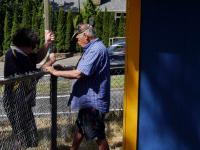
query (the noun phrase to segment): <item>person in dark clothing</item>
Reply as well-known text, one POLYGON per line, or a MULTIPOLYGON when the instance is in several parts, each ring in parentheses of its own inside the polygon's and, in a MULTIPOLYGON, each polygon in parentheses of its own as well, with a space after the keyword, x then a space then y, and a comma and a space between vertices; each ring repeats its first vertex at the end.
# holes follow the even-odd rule
MULTIPOLYGON (((32 147, 36 147, 38 144, 37 130, 35 121, 34 116, 32 111, 32 107, 35 106, 36 86, 38 79, 29 79, 24 81, 17 81, 13 83, 6 85, 5 86, 4 99, 3 97, 4 108, 9 120, 15 137, 20 144, 25 148, 32 147)), ((17 75, 21 75, 40 70, 35 66, 45 57, 48 50, 54 40, 54 35, 52 32, 48 31, 45 32, 45 42, 44 47, 40 48, 37 47, 39 43, 39 39, 37 34, 30 29, 26 28, 21 28, 16 31, 12 38, 12 42, 11 46, 5 55, 4 76, 5 78, 14 77, 17 75)), ((55 59, 52 55, 43 66, 49 66, 55 62, 55 59)))

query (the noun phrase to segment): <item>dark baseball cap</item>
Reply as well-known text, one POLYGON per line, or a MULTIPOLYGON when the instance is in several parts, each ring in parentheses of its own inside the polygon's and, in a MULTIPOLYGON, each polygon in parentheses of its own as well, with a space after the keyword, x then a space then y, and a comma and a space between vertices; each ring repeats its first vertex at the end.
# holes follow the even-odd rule
POLYGON ((90 29, 94 28, 89 24, 79 24, 77 27, 77 28, 75 32, 72 37, 72 40, 74 40, 78 34, 80 34, 84 32, 89 29, 90 29))

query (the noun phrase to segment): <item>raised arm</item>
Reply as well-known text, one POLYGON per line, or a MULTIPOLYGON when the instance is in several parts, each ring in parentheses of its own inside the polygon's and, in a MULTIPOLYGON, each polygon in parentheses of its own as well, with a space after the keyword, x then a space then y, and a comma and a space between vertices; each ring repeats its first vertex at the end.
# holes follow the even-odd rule
POLYGON ((53 32, 47 31, 45 31, 45 42, 43 47, 38 50, 37 55, 37 63, 40 63, 46 55, 48 50, 51 46, 54 40, 55 40, 55 36, 53 32))

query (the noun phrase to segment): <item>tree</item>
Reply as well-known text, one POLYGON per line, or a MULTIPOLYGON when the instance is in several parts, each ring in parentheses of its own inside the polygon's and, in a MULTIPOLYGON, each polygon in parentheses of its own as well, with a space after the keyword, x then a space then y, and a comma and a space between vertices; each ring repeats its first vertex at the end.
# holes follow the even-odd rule
POLYGON ((107 10, 106 8, 103 16, 103 32, 102 39, 105 45, 108 46, 109 38, 109 18, 110 20, 109 13, 108 14, 107 10))
POLYGON ((23 7, 22 21, 21 26, 24 27, 30 28, 31 26, 31 18, 30 20, 31 16, 31 11, 32 9, 30 3, 31 3, 30 0, 24 0, 23 7))
POLYGON ((113 11, 110 15, 110 19, 108 20, 110 20, 109 25, 109 36, 110 38, 115 36, 116 34, 116 27, 115 18, 115 14, 113 11))
POLYGON ((39 22, 40 28, 39 26, 39 31, 40 43, 40 47, 42 47, 44 43, 45 39, 44 34, 44 20, 43 13, 44 9, 43 2, 42 2, 39 8, 38 14, 39 22))
POLYGON ((10 20, 11 17, 8 10, 7 12, 6 10, 6 14, 4 22, 4 33, 3 48, 3 53, 5 53, 9 47, 10 46, 11 36, 11 29, 10 24, 11 20, 10 22, 11 18, 10 20))
POLYGON ((73 21, 73 17, 72 12, 70 9, 67 14, 67 21, 66 36, 65 42, 66 46, 65 44, 66 47, 65 47, 67 51, 71 51, 70 52, 74 51, 75 48, 74 47, 73 41, 71 39, 74 32, 73 21))
POLYGON ((52 18, 53 27, 52 28, 53 31, 56 31, 57 27, 58 17, 58 12, 56 11, 53 12, 55 13, 51 16, 55 16, 52 18))
POLYGON ((95 17, 95 21, 94 19, 95 24, 94 25, 96 32, 98 38, 102 39, 102 38, 103 24, 102 26, 103 16, 102 18, 103 14, 103 13, 99 11, 99 13, 98 11, 95 17))
MULTIPOLYGON (((75 16, 73 22, 73 24, 76 31, 78 24, 83 23, 83 18, 81 14, 79 14, 75 16)), ((71 48, 75 50, 73 51, 81 52, 82 49, 81 48, 75 41, 72 41, 73 48, 71 48)))
POLYGON ((78 24, 83 22, 83 19, 81 14, 79 14, 75 16, 73 20, 74 29, 75 28, 76 28, 78 24))
POLYGON ((12 23, 11 36, 15 33, 19 26, 20 22, 19 23, 20 9, 20 5, 18 1, 19 0, 16 0, 14 3, 14 14, 12 23))
MULTIPOLYGON (((37 7, 33 7, 32 14, 32 29, 37 32, 39 29, 39 24, 38 26, 39 18, 39 17, 37 13, 38 11, 37 7)), ((35 6, 35 3, 34 4, 35 6)))
POLYGON ((4 50, 4 54, 6 52, 10 44, 11 38, 11 37, 15 31, 16 31, 18 27, 20 22, 21 22, 21 17, 20 17, 22 13, 22 6, 21 4, 23 0, 1 0, 0 3, 0 14, 2 18, 4 18, 5 19, 1 21, 0 26, 0 30, 3 30, 1 31, 0 32, 0 43, 1 45, 2 43, 2 48, 0 44, 0 47, 1 51, 0 54, 0 56, 4 50), (3 47, 3 51, 2 50, 3 47))
POLYGON ((96 7, 91 0, 87 0, 83 5, 84 5, 84 9, 82 10, 83 22, 85 23, 89 23, 89 19, 90 17, 94 17, 96 15, 96 11, 97 11, 96 7))
POLYGON ((50 19, 50 23, 51 29, 52 31, 56 31, 57 27, 58 17, 58 12, 56 8, 56 3, 54 2, 53 4, 53 0, 50 4, 50 9, 49 7, 50 14, 49 19, 50 17, 49 21, 50 19))
POLYGON ((123 37, 125 36, 125 19, 124 14, 121 14, 119 22, 118 31, 118 36, 123 37))
MULTIPOLYGON (((3 53, 3 49, 2 45, 4 40, 4 20, 6 19, 1 19, 0 24, 0 57, 3 53)), ((5 2, 6 4, 5 0, 1 0, 0 3, 0 12, 1 18, 5 18, 6 10, 5 2)))
POLYGON ((56 47, 58 51, 58 52, 62 52, 64 50, 65 46, 65 20, 64 22, 65 18, 64 9, 65 8, 61 7, 60 6, 59 11, 57 23, 56 38, 56 44, 57 42, 56 47))
POLYGON ((43 17, 40 21, 39 35, 40 39, 40 44, 39 44, 41 48, 44 44, 45 40, 44 26, 44 19, 43 17))

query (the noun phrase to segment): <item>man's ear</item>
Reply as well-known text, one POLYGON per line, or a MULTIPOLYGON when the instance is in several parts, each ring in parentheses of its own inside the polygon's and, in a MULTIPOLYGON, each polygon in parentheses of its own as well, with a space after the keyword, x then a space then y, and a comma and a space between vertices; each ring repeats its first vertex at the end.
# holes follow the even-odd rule
POLYGON ((90 42, 90 38, 85 32, 84 35, 85 36, 87 41, 90 42))

